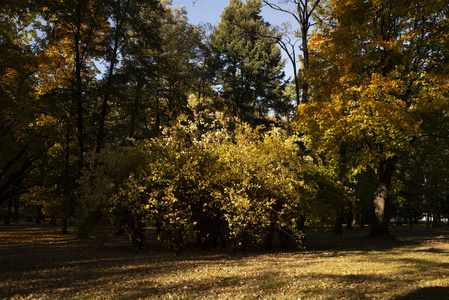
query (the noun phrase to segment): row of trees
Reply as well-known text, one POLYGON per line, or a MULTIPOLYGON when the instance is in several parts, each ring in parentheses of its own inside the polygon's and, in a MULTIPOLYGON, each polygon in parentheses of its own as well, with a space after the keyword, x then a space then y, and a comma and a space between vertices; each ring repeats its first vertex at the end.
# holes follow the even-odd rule
POLYGON ((66 232, 68 219, 75 219, 80 236, 87 235, 93 226, 107 223, 128 232, 135 248, 143 247, 146 224, 155 223, 161 241, 179 250, 192 235, 210 247, 220 242, 233 248, 263 243, 269 248, 276 230, 284 245, 289 236, 300 237, 306 225, 325 220, 336 220, 336 233, 340 233, 343 220, 370 221, 372 235, 388 234, 389 217, 416 219, 424 213, 434 213, 436 221, 447 211, 448 63, 449 5, 441 0, 392 1, 298 0, 281 1, 231 0, 216 28, 189 24, 183 8, 172 8, 170 1, 128 0, 28 1, 5 1, 1 8, 0 35, 3 50, 0 54, 1 97, 0 204, 10 209, 19 201, 63 218, 66 232), (263 4, 292 15, 299 25, 293 37, 264 21, 260 13, 263 4), (281 48, 285 50, 294 67, 294 79, 290 82, 284 78, 281 48), (296 44, 292 39, 298 38, 301 68, 297 67, 296 44))

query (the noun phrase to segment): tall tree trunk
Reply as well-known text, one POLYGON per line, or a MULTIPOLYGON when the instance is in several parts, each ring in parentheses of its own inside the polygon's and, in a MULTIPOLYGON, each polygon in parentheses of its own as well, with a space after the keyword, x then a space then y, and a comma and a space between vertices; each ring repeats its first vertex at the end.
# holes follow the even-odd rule
POLYGON ((302 97, 301 102, 304 104, 308 103, 308 93, 309 85, 304 75, 309 69, 310 64, 309 61, 308 37, 308 29, 309 27, 308 20, 306 20, 305 23, 301 24, 301 37, 302 41, 303 63, 303 70, 302 75, 303 79, 302 88, 302 97))
POLYGON ((103 142, 105 134, 105 121, 107 113, 108 104, 111 92, 110 93, 112 79, 110 79, 112 76, 113 64, 111 64, 107 82, 106 86, 106 90, 104 95, 103 98, 102 108, 99 123, 98 131, 97 136, 97 140, 95 152, 100 154, 100 151, 103 145, 103 142))
POLYGON ((133 102, 130 120, 130 125, 129 138, 133 138, 135 135, 137 116, 139 108, 139 104, 141 97, 141 92, 144 84, 142 80, 137 81, 137 85, 134 97, 133 102))
POLYGON ((114 72, 117 61, 118 52, 120 44, 120 36, 122 29, 122 24, 123 24, 122 20, 116 21, 116 26, 114 36, 114 44, 112 52, 110 59, 110 63, 107 77, 106 81, 105 92, 103 96, 102 108, 99 123, 97 138, 96 153, 99 153, 102 147, 105 134, 105 123, 110 95, 111 95, 113 86, 113 80, 114 72))
POLYGON ((67 228, 67 216, 69 215, 69 211, 72 204, 72 200, 70 196, 72 187, 71 183, 70 172, 71 167, 70 162, 70 151, 71 133, 70 114, 68 114, 67 119, 66 126, 65 147, 64 160, 64 172, 63 185, 64 209, 62 221, 63 221, 63 226, 60 233, 66 234, 68 233, 67 228))
POLYGON ((299 80, 298 76, 296 62, 293 62, 294 77, 295 87, 295 92, 296 106, 298 107, 301 102, 300 91, 299 80))
POLYGON ((77 109, 77 127, 78 131, 77 134, 79 150, 78 162, 79 172, 81 172, 84 164, 84 136, 83 113, 83 99, 82 80, 81 73, 82 65, 81 42, 81 29, 82 23, 81 16, 82 12, 81 1, 78 1, 77 14, 77 19, 76 30, 74 35, 75 65, 75 82, 74 97, 77 109))
POLYGON ((397 159, 395 158, 391 158, 387 160, 382 162, 381 161, 378 171, 378 187, 375 192, 374 199, 374 215, 372 219, 371 229, 370 236, 389 236, 388 225, 389 221, 387 213, 388 203, 388 194, 397 159))

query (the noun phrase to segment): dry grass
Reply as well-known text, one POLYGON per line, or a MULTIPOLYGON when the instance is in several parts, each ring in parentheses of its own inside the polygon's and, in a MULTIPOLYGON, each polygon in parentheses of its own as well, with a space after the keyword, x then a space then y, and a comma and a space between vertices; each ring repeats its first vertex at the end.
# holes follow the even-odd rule
POLYGON ((360 229, 347 230, 342 238, 322 233, 310 233, 307 238, 308 250, 252 254, 231 256, 225 252, 206 252, 190 250, 180 255, 164 251, 158 247, 152 247, 139 254, 132 253, 127 242, 121 238, 115 238, 102 245, 95 241, 77 241, 74 234, 61 235, 58 228, 45 225, 16 224, 9 226, 0 226, 0 299, 169 299, 436 299, 449 299, 449 228, 439 229, 418 228, 411 234, 404 228, 391 229, 395 238, 376 240, 361 237, 367 232, 360 229))

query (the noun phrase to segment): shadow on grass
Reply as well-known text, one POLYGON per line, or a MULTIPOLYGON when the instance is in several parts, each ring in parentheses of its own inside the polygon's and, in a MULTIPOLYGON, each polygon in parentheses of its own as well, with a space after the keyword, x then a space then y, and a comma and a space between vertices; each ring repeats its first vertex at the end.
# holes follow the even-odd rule
POLYGON ((402 240, 392 236, 384 237, 377 237, 375 238, 367 236, 350 237, 344 236, 340 236, 322 235, 321 237, 317 236, 314 236, 310 239, 304 241, 303 243, 307 250, 317 251, 318 250, 327 251, 331 250, 348 252, 355 251, 383 251, 392 250, 396 248, 401 248, 407 246, 417 246, 422 242, 415 240, 402 240))
MULTIPOLYGON (((266 295, 275 294, 293 282, 317 282, 322 279, 329 283, 325 288, 302 286, 301 290, 312 297, 323 293, 331 297, 356 299, 365 298, 365 294, 372 294, 397 290, 401 284, 413 285, 413 274, 418 273, 429 276, 436 272, 449 277, 449 265, 434 260, 401 258, 401 263, 405 266, 401 271, 408 276, 400 280, 386 276, 365 274, 322 274, 316 271, 311 274, 312 278, 303 278, 299 275, 292 278, 283 278, 280 272, 260 270, 253 274, 243 277, 238 274, 205 274, 191 275, 198 269, 218 270, 225 265, 249 264, 259 258, 259 254, 251 254, 231 257, 226 253, 214 252, 210 253, 189 251, 180 255, 167 252, 160 248, 152 248, 137 254, 132 253, 125 238, 118 239, 102 247, 90 242, 82 242, 75 239, 73 234, 68 236, 57 234, 58 228, 43 227, 39 230, 31 226, 13 227, 11 231, 1 228, 0 238, 5 237, 11 244, 0 245, 0 298, 38 297, 60 299, 79 297, 94 298, 98 297, 135 299, 164 297, 170 294, 209 296, 211 291, 223 294, 244 286, 246 294, 258 293, 262 290, 266 295), (33 238, 35 232, 41 232, 40 238, 33 238), (190 277, 183 279, 183 275, 188 273, 190 277)), ((335 238, 326 244, 321 242, 321 235, 305 241, 311 244, 319 240, 316 254, 311 246, 306 252, 311 254, 310 261, 316 257, 351 255, 351 251, 389 250, 411 245, 419 245, 419 240, 402 240, 398 238, 372 239, 355 235, 349 237, 335 238)), ((387 262, 385 257, 379 258, 369 257, 360 261, 377 260, 383 263, 387 262)), ((397 299, 424 299, 414 292, 407 298, 397 299)), ((429 254, 441 254, 439 249, 428 247, 429 254)), ((315 263, 304 260, 302 264, 315 263)), ((439 289, 428 291, 438 293, 439 289)), ((438 296, 433 299, 447 299, 438 296)), ((387 258, 396 262, 396 258, 387 258)))
POLYGON ((393 299, 397 300, 422 300, 433 299, 438 300, 448 300, 449 298, 449 287, 441 287, 435 286, 437 287, 429 287, 421 288, 406 295, 400 296, 393 299))
MULTIPOLYGON (((443 241, 449 239, 449 228, 426 228, 421 226, 415 228, 411 233, 407 227, 402 227, 390 228, 390 236, 382 237, 370 237, 368 228, 360 229, 362 228, 345 229, 343 235, 340 236, 331 234, 329 230, 323 231, 311 231, 306 234, 307 238, 303 243, 307 250, 322 250, 326 251, 330 250, 343 251, 384 251, 393 250, 396 248, 402 248, 408 246, 417 246, 426 241, 437 239, 443 241)), ((442 250, 434 249, 435 252, 442 250)))

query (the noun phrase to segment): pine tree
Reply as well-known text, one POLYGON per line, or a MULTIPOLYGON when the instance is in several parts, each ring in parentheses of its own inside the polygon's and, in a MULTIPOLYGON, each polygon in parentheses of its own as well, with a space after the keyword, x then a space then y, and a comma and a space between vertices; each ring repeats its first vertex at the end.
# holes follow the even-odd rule
POLYGON ((283 70, 284 63, 282 59, 280 50, 269 28, 269 23, 265 22, 260 14, 262 5, 259 0, 247 0, 245 4, 240 0, 231 0, 229 5, 223 12, 220 23, 211 36, 211 42, 214 53, 214 63, 217 71, 216 75, 217 83, 221 90, 221 94, 225 100, 231 112, 241 120, 248 122, 253 122, 266 116, 271 109, 277 114, 284 112, 288 107, 282 93, 285 87, 283 70))

